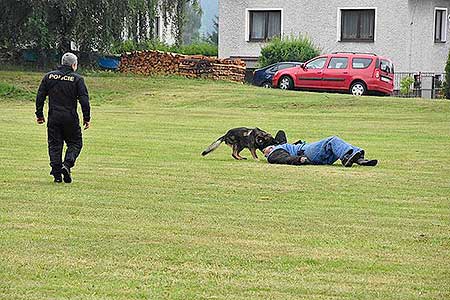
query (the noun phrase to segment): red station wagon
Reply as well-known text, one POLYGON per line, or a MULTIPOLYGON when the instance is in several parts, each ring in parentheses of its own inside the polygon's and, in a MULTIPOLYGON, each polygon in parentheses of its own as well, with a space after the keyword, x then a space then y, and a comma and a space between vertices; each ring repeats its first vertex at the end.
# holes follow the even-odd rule
POLYGON ((389 59, 373 54, 361 53, 337 52, 335 53, 318 56, 299 66, 278 71, 273 78, 273 87, 277 87, 281 89, 298 89, 317 90, 340 91, 347 91, 354 95, 362 95, 371 92, 385 94, 392 94, 394 87, 394 67, 392 63, 389 59))

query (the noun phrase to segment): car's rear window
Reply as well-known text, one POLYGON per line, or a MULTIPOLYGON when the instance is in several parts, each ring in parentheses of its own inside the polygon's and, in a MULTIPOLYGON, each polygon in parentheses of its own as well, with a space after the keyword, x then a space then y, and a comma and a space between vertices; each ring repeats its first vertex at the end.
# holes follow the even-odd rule
POLYGON ((389 73, 394 73, 394 68, 393 64, 389 61, 384 59, 381 59, 380 66, 380 70, 389 73))
POLYGON ((278 71, 278 65, 276 65, 272 67, 267 70, 269 72, 273 72, 274 73, 278 71))
POLYGON ((294 67, 294 64, 280 64, 279 66, 279 70, 282 70, 288 68, 294 67))
POLYGON ((352 68, 355 69, 365 69, 369 67, 373 60, 370 58, 353 58, 352 61, 352 68))

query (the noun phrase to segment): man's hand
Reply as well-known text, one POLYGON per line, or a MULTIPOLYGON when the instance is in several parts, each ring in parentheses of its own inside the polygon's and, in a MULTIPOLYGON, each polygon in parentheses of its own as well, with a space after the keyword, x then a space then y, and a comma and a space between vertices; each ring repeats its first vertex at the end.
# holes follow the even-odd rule
POLYGON ((42 118, 37 118, 36 120, 38 125, 39 124, 44 124, 45 123, 45 119, 43 116, 42 118))
POLYGON ((305 156, 301 156, 300 159, 300 163, 303 164, 309 164, 311 163, 307 157, 305 156))
POLYGON ((87 129, 90 128, 90 121, 85 121, 85 119, 83 122, 84 128, 85 131, 87 129))

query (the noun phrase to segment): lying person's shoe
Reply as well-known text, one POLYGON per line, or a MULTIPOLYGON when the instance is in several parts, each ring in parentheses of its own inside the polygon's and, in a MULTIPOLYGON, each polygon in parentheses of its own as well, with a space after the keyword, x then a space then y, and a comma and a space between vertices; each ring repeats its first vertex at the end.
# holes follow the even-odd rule
POLYGON ((342 165, 345 167, 350 167, 359 160, 362 154, 364 154, 360 151, 356 151, 358 152, 352 152, 345 155, 344 156, 341 161, 342 165))
POLYGON ((283 130, 279 130, 276 135, 275 138, 274 138, 278 145, 279 144, 283 144, 287 143, 287 137, 284 131, 283 130))
POLYGON ((64 180, 62 180, 62 175, 60 174, 56 174, 58 175, 53 175, 54 177, 54 182, 56 183, 60 183, 64 180))
POLYGON ((359 158, 356 162, 356 164, 363 166, 376 166, 378 162, 378 160, 374 159, 376 160, 370 160, 362 158, 359 158))
POLYGON ((61 170, 62 176, 63 174, 63 179, 65 183, 71 183, 72 181, 70 169, 65 166, 63 166, 61 170))

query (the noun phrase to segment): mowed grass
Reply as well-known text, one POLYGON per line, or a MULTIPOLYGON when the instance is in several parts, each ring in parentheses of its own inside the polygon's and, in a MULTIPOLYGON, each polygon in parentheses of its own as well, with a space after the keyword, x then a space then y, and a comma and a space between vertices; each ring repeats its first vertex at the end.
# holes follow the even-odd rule
MULTIPOLYGON (((49 174, 45 126, 35 125, 33 97, 43 74, 1 71, 0 79, 0 299, 356 299, 450 299, 450 101, 384 98, 267 90, 238 84, 171 77, 147 77, 94 74, 85 76, 92 102, 92 128, 84 132, 84 148, 73 172, 74 184, 54 184, 49 174), (334 134, 365 149, 368 157, 381 160, 376 168, 330 166, 304 166, 300 167, 268 165, 260 153, 260 160, 234 161, 229 148, 224 145, 206 157, 199 156, 202 150, 229 129, 238 126, 256 126, 272 133, 283 128, 291 141, 303 139, 311 142, 334 134)), ((242 155, 251 157, 247 150, 242 155)))

